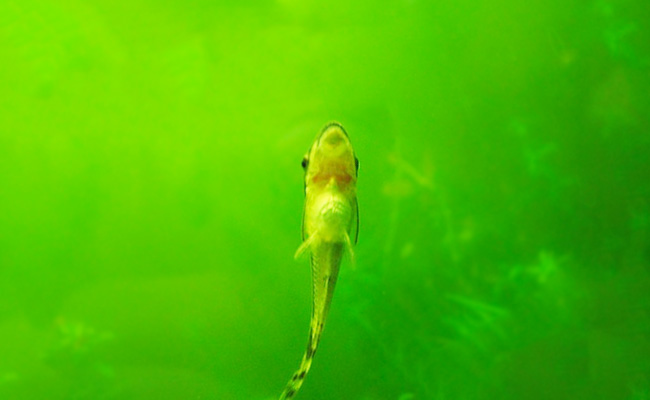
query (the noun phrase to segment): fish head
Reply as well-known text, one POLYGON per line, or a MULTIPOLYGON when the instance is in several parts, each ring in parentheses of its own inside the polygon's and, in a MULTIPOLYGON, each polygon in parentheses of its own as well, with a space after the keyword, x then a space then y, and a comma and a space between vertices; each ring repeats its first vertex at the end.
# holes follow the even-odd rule
POLYGON ((358 166, 358 160, 356 157, 348 135, 342 125, 336 122, 331 122, 325 126, 317 137, 310 150, 303 160, 302 164, 305 171, 305 182, 307 186, 312 185, 320 187, 334 186, 341 188, 356 183, 358 166))

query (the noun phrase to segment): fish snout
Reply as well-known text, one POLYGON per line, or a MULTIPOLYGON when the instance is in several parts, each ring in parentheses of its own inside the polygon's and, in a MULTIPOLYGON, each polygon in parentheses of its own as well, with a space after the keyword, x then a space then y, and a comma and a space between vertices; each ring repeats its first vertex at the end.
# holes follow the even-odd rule
POLYGON ((338 129, 331 129, 324 134, 324 138, 322 140, 326 145, 333 146, 337 146, 345 141, 345 137, 343 133, 338 129))
POLYGON ((327 127, 322 134, 319 141, 319 150, 325 155, 329 157, 336 157, 344 155, 350 147, 349 140, 347 134, 340 125, 334 124, 327 127))

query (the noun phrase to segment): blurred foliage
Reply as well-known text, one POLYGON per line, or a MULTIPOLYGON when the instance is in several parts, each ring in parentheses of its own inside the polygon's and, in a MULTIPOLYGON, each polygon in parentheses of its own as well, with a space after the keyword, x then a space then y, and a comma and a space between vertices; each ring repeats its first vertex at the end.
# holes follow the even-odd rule
POLYGON ((114 369, 104 361, 100 349, 106 342, 112 340, 113 336, 110 332, 99 332, 92 328, 81 323, 68 321, 60 317, 56 322, 56 337, 54 346, 45 354, 45 362, 61 373, 64 380, 73 382, 77 382, 65 397, 69 399, 106 398, 115 398, 116 394, 112 387, 115 374, 114 369))

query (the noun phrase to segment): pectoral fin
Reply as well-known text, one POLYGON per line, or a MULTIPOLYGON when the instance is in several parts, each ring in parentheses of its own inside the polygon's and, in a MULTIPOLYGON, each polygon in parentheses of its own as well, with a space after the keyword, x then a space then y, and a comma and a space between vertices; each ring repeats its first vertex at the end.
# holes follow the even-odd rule
POLYGON ((317 235, 317 232, 310 236, 305 240, 302 243, 296 251, 294 255, 294 259, 298 259, 302 254, 306 252, 314 241, 317 235))
POLYGON ((346 232, 345 237, 345 245, 346 249, 350 255, 350 257, 351 263, 353 267, 356 265, 355 260, 354 247, 350 237, 346 232))
POLYGON ((358 241, 359 229, 359 223, 360 225, 359 216, 359 211, 358 202, 355 196, 354 203, 354 215, 352 223, 352 235, 354 239, 354 245, 356 245, 358 241))

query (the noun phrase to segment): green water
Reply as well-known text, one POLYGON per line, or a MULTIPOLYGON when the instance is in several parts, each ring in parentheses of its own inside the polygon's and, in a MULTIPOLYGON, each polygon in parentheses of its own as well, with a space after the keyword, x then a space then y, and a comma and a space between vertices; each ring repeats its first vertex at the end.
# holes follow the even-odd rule
POLYGON ((308 261, 291 258, 300 244, 303 187, 300 160, 325 122, 340 120, 348 131, 360 161, 358 189, 361 224, 355 267, 344 263, 322 343, 298 400, 650 399, 650 7, 646 0, 518 1, 240 1, 230 5, 208 0, 164 1, 0 0, 0 400, 177 400, 275 400, 299 362, 307 340, 311 290, 308 261))

